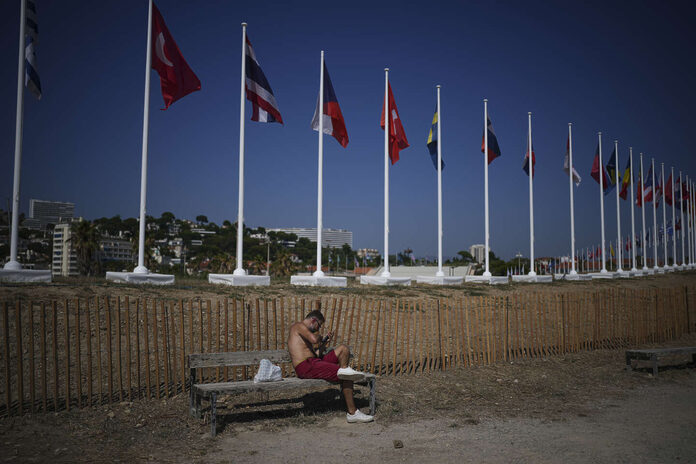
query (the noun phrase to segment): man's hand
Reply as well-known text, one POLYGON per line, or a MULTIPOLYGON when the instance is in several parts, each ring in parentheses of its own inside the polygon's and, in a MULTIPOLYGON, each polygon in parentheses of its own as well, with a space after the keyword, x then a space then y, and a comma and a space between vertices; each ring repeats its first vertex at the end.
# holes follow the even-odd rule
POLYGON ((331 330, 328 334, 323 337, 321 345, 326 345, 329 341, 333 339, 334 334, 331 330))

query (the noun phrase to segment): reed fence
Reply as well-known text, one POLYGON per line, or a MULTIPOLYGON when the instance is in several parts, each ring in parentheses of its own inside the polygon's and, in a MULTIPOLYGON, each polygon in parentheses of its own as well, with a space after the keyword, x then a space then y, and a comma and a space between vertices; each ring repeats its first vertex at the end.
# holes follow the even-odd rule
MULTIPOLYGON (((194 352, 207 352, 284 349, 289 324, 302 319, 307 312, 320 306, 326 317, 326 327, 335 333, 335 343, 349 345, 354 354, 353 365, 360 370, 385 375, 401 375, 488 364, 503 361, 603 348, 616 348, 673 339, 696 330, 694 286, 666 288, 634 289, 621 288, 571 292, 549 291, 527 291, 501 296, 470 296, 448 299, 382 299, 355 297, 312 299, 292 298, 240 300, 223 298, 178 300, 112 296, 41 301, 21 300, 3 302, 0 353, 0 416, 63 410, 143 398, 166 398, 188 390, 187 355, 194 352)), ((197 378, 206 381, 229 381, 249 379, 254 375, 251 368, 202 369, 197 378)), ((294 375, 291 365, 283 365, 284 376, 294 375)))

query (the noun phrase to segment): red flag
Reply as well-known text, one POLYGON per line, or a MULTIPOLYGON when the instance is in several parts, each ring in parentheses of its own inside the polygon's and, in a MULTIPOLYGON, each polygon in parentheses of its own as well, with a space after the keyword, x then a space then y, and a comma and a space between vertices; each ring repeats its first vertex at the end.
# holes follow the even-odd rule
POLYGON ((664 195, 666 203, 671 206, 672 204, 672 177, 670 173, 670 176, 667 181, 665 187, 664 195))
POLYGON ((170 33, 157 7, 153 4, 153 8, 151 64, 152 68, 157 71, 160 77, 162 93, 165 104, 164 111, 174 102, 190 93, 201 89, 200 81, 188 65, 170 33))
POLYGON ((605 195, 609 186, 607 175, 604 166, 600 166, 599 153, 599 146, 598 144, 591 172, 591 176, 599 185, 600 181, 600 168, 601 170, 602 180, 601 182, 605 195))
MULTIPOLYGON (((408 147, 409 145, 398 112, 390 84, 388 85, 389 98, 389 114, 390 118, 389 131, 389 155, 392 165, 396 163, 399 159, 399 151, 408 147)), ((381 117, 380 126, 383 130, 385 127, 385 118, 384 103, 381 117)))

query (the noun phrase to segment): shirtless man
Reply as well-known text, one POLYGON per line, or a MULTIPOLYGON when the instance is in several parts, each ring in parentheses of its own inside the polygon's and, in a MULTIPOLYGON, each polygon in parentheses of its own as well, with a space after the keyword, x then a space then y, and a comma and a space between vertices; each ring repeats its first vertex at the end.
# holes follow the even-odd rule
POLYGON ((303 321, 297 322, 290 327, 288 341, 288 349, 296 373, 299 378, 309 378, 322 379, 336 383, 340 382, 347 409, 347 423, 369 422, 373 420, 373 416, 362 413, 354 404, 353 391, 353 382, 364 379, 364 373, 356 371, 349 367, 350 352, 347 346, 341 345, 325 354, 323 353, 327 342, 332 339, 334 333, 330 332, 323 338, 318 334, 325 320, 320 310, 312 310, 303 321), (318 349, 313 348, 318 344, 318 349))

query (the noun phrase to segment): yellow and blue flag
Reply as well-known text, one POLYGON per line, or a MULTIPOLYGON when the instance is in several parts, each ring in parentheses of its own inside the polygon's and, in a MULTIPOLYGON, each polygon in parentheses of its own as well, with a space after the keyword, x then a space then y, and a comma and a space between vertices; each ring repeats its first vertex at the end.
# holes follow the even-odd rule
MULTIPOLYGON (((437 171, 438 145, 437 130, 438 120, 439 116, 436 108, 432 121, 431 128, 428 137, 427 142, 427 146, 434 166, 437 171)), ((444 169, 445 165, 444 160, 441 160, 441 169, 444 169)))

